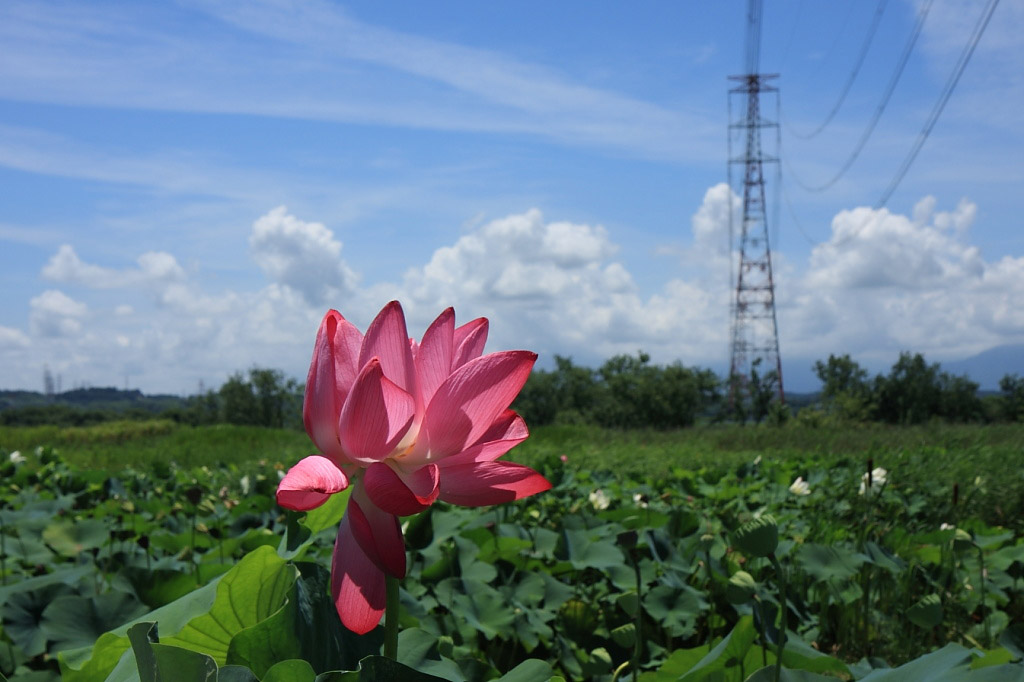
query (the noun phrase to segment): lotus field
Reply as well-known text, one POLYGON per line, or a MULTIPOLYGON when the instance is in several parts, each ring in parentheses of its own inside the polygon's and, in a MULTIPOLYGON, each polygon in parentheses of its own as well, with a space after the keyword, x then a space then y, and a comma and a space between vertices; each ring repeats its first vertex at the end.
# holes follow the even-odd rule
POLYGON ((342 627, 329 591, 329 565, 346 493, 307 513, 285 511, 274 502, 280 476, 310 448, 305 435, 251 428, 188 428, 160 422, 119 424, 76 429, 3 429, 0 437, 23 448, 2 453, 0 674, 16 680, 432 680, 631 680, 636 661, 640 680, 773 679, 778 641, 781 579, 787 587, 782 679, 1021 680, 1024 552, 1022 506, 1021 430, 970 427, 836 432, 732 427, 672 433, 588 431, 570 426, 542 429, 511 453, 552 481, 552 490, 510 504, 472 510, 440 503, 402 521, 409 569, 401 584, 397 665, 380 656, 384 626, 359 637, 342 627), (777 526, 776 561, 743 553, 736 531, 770 514, 777 526), (887 471, 860 494, 869 462, 887 471), (61 446, 29 448, 39 438, 61 446))
POLYGON ((531 443, 524 419, 511 408, 538 356, 524 349, 483 354, 489 323, 482 317, 457 326, 452 308, 443 311, 418 340, 409 338, 402 306, 393 300, 362 332, 335 310, 327 311, 317 332, 302 408, 308 441, 286 452, 221 437, 230 457, 201 446, 165 447, 175 435, 223 436, 222 431, 154 424, 97 427, 114 452, 96 448, 82 430, 58 433, 60 442, 24 442, 31 433, 8 428, 0 497, 0 674, 18 680, 164 681, 607 680, 1024 680, 1024 518, 1021 430, 974 431, 980 443, 961 451, 931 446, 898 447, 899 431, 870 433, 871 447, 858 449, 856 433, 823 447, 779 451, 766 441, 737 449, 734 443, 788 435, 815 440, 803 427, 722 427, 658 434, 578 430, 571 449, 556 428, 531 443), (697 438, 719 438, 719 448, 693 448, 697 438))

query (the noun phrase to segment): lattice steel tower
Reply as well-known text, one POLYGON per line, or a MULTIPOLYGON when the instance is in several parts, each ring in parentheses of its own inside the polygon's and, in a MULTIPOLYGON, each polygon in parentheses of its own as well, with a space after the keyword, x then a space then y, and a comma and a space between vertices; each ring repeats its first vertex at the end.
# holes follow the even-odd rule
POLYGON ((731 332, 730 405, 734 406, 750 394, 751 370, 757 365, 758 374, 763 378, 771 371, 777 374, 775 389, 780 402, 784 399, 775 304, 775 298, 765 196, 764 165, 778 162, 778 154, 766 154, 762 147, 762 129, 774 130, 775 149, 778 150, 778 121, 767 121, 761 113, 760 99, 762 94, 774 95, 778 108, 778 88, 769 84, 778 74, 758 74, 761 24, 761 0, 748 0, 746 48, 746 74, 728 77, 741 83, 729 91, 729 187, 733 188, 733 166, 743 167, 742 219, 739 225, 738 255, 732 251, 736 232, 734 213, 730 199, 730 262, 735 269, 735 291, 731 306, 732 320, 731 332), (732 100, 739 96, 744 102, 742 118, 734 121, 732 100), (733 137, 742 137, 744 148, 742 156, 733 156, 733 137))

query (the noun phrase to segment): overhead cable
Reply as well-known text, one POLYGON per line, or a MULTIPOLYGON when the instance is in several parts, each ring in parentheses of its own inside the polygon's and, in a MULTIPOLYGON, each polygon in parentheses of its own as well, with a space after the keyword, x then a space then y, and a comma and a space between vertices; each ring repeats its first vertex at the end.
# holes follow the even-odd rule
POLYGON ((815 137, 825 129, 842 106, 863 64, 869 48, 872 43, 888 0, 879 0, 870 26, 853 69, 848 78, 833 107, 823 122, 814 130, 806 134, 799 133, 787 125, 789 132, 795 137, 802 139, 809 139, 815 137))
POLYGON ((791 175, 796 183, 805 190, 815 192, 823 191, 831 187, 846 173, 856 160, 873 132, 893 93, 900 79, 915 44, 920 34, 933 0, 925 0, 918 15, 914 29, 907 42, 881 100, 872 118, 850 156, 834 177, 823 184, 814 186, 805 183, 791 171, 791 175))
POLYGON ((894 177, 874 208, 880 208, 885 205, 910 168, 931 132, 953 92, 993 14, 999 0, 989 0, 988 4, 979 19, 970 38, 952 72, 930 115, 918 136, 913 146, 894 177))

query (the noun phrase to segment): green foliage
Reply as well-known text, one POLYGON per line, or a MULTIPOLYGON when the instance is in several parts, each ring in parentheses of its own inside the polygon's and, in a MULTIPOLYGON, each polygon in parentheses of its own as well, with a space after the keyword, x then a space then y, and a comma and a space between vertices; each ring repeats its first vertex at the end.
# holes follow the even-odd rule
MULTIPOLYGON (((544 495, 489 509, 463 509, 437 504, 409 525, 409 577, 403 581, 399 663, 379 658, 380 633, 358 637, 341 628, 329 595, 327 568, 344 496, 309 514, 284 513, 272 502, 279 469, 258 460, 277 446, 270 440, 247 448, 248 461, 183 465, 166 456, 140 466, 145 437, 120 440, 103 431, 100 445, 122 453, 108 472, 80 464, 78 450, 25 449, 26 462, 6 466, 0 494, 0 673, 9 677, 60 673, 67 682, 140 679, 141 669, 215 671, 219 679, 381 680, 386 679, 508 680, 607 680, 632 657, 639 641, 642 679, 772 679, 777 640, 786 631, 782 679, 813 680, 825 675, 859 679, 1018 679, 1023 636, 1012 624, 1024 610, 1023 476, 1018 462, 1024 437, 1022 426, 812 429, 791 423, 779 428, 725 427, 629 432, 562 426, 539 428, 514 457, 541 468, 554 487, 544 495), (777 565, 757 557, 766 550, 732 539, 769 515, 776 520, 774 554, 785 569, 788 607, 779 609, 777 565), (874 465, 888 469, 887 483, 873 496, 857 494, 863 472, 874 465), (809 496, 791 494, 788 486, 798 474, 810 484, 809 496), (596 509, 588 495, 601 488, 609 506, 596 509), (174 584, 178 594, 160 595, 155 584, 174 584)), ((180 432, 217 442, 226 428, 173 426, 157 440, 180 432)), ((230 426, 235 436, 291 432, 230 426)))
POLYGON ((1024 378, 1014 374, 1004 376, 1001 380, 999 385, 1001 392, 999 407, 1000 417, 1006 421, 1024 421, 1024 378))
POLYGON ((553 371, 534 370, 513 407, 518 410, 531 425, 568 424, 590 424, 610 428, 644 428, 667 429, 692 426, 699 416, 713 413, 720 404, 719 380, 712 371, 685 367, 678 362, 664 367, 650 364, 650 356, 640 351, 636 356, 620 355, 609 359, 596 371, 574 365, 569 358, 555 356, 556 367, 553 371))

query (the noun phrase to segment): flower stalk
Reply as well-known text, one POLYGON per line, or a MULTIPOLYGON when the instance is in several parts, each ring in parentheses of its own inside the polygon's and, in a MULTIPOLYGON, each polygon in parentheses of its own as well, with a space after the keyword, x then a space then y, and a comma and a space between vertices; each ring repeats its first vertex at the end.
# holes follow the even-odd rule
POLYGON ((397 661, 398 643, 398 626, 400 606, 399 593, 399 579, 390 575, 386 575, 386 592, 385 625, 383 655, 387 658, 397 661))
POLYGON ((780 600, 780 610, 778 630, 777 655, 774 678, 775 682, 779 682, 781 677, 783 654, 786 640, 787 602, 785 573, 781 564, 773 552, 768 557, 775 569, 779 586, 780 600))

